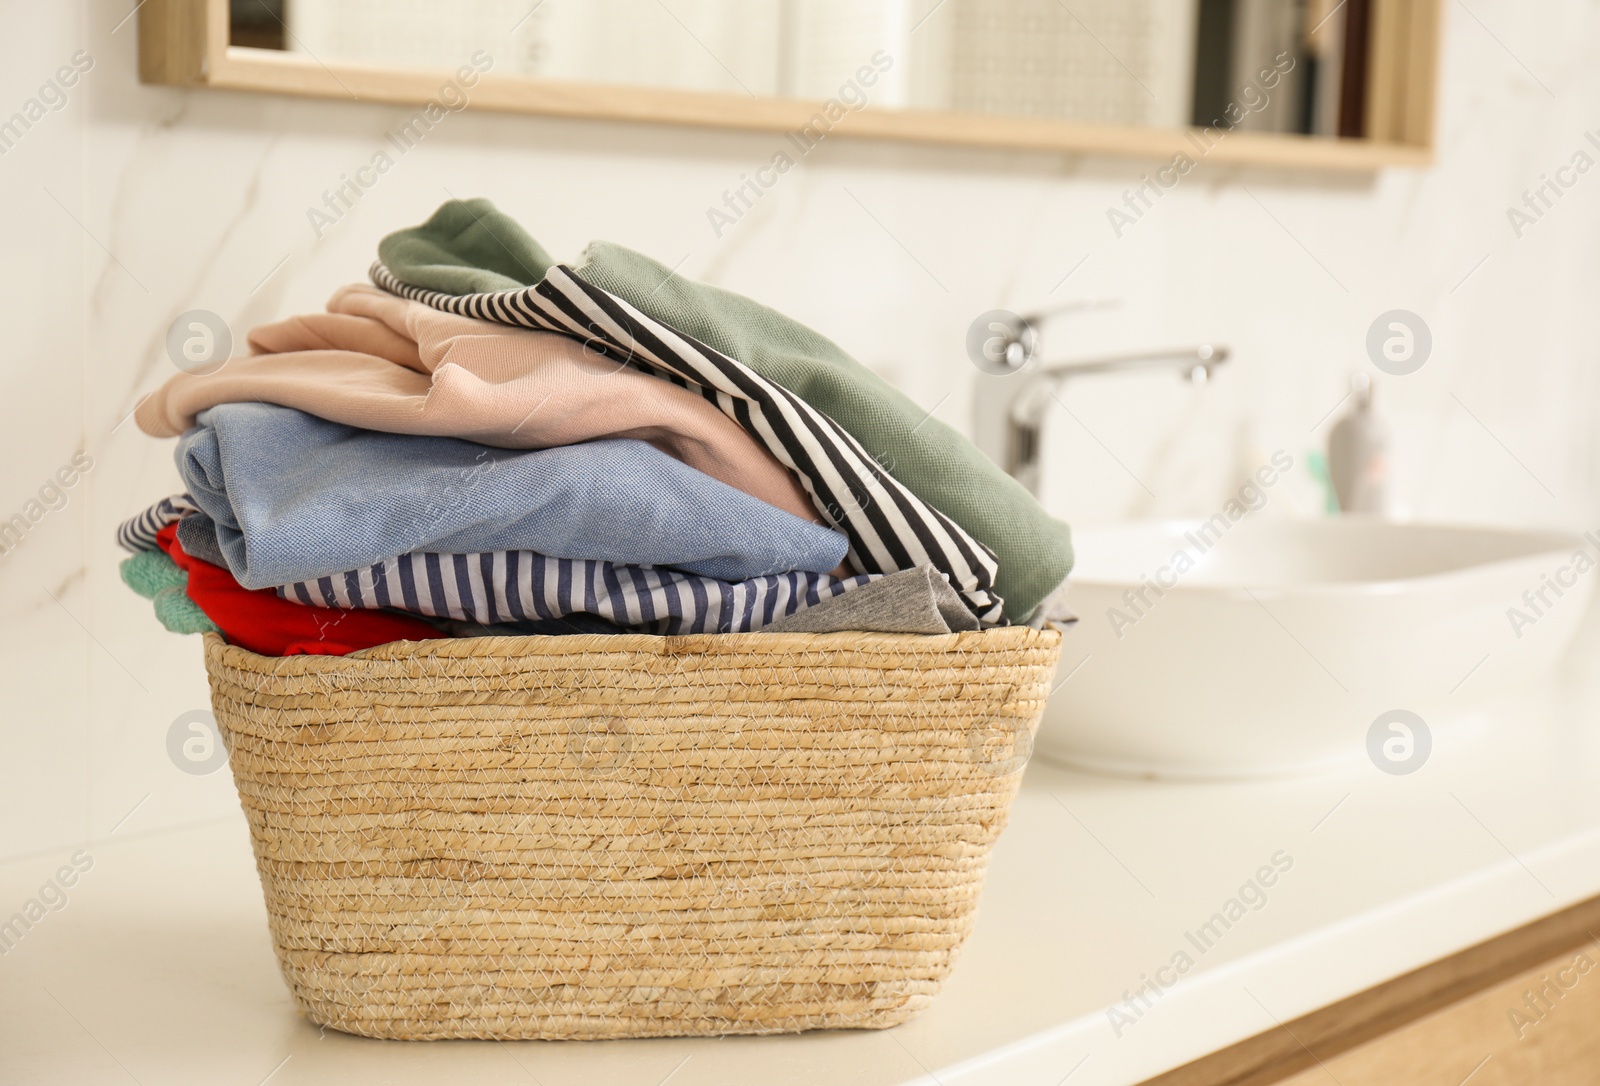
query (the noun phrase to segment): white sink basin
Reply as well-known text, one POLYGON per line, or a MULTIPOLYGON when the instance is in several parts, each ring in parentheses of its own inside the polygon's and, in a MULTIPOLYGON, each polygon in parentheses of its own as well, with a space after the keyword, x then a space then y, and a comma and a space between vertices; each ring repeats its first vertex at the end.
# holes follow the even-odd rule
POLYGON ((1488 701, 1551 669, 1582 619, 1595 583, 1596 543, 1575 534, 1434 526, 1340 518, 1305 522, 1251 520, 1206 530, 1192 523, 1136 523, 1075 531, 1078 559, 1067 601, 1081 619, 1064 637, 1057 689, 1047 707, 1035 750, 1049 760, 1110 772, 1175 777, 1238 777, 1314 771, 1369 756, 1369 732, 1395 738, 1393 772, 1404 770, 1410 748, 1442 726, 1471 715, 1488 701), (1427 728, 1374 723, 1395 709, 1417 714, 1427 728))

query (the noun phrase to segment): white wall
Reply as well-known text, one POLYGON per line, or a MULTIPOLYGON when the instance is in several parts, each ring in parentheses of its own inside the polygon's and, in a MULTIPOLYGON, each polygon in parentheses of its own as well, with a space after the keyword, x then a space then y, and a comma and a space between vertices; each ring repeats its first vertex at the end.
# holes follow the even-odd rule
MULTIPOLYGON (((1066 398, 1093 438, 1067 416, 1052 420, 1049 496, 1069 519, 1208 510, 1228 485, 1241 432, 1265 452, 1318 446, 1350 372, 1366 366, 1365 330, 1383 310, 1414 309, 1432 325, 1436 354, 1418 374, 1381 385, 1397 433, 1397 490, 1412 514, 1433 519, 1600 525, 1600 247, 1600 175, 1588 175, 1519 241, 1505 211, 1600 129, 1600 8, 1580 0, 1551 0, 1535 14, 1508 0, 1447 7, 1439 164, 1360 178, 1202 166, 1118 239, 1105 213, 1152 163, 826 141, 718 239, 705 210, 784 145, 772 136, 466 114, 449 118, 318 241, 305 216, 322 192, 373 155, 403 111, 382 106, 141 87, 135 77, 135 22, 116 27, 132 0, 90 6, 4 2, 0 57, 0 116, 7 116, 79 48, 97 62, 69 99, 0 159, 0 306, 11 338, 0 357, 0 515, 8 516, 82 446, 96 466, 1 564, 0 857, 232 814, 237 808, 226 773, 191 778, 168 762, 164 737, 175 716, 207 703, 198 640, 167 635, 117 577, 116 522, 177 486, 169 448, 120 423, 141 395, 173 372, 162 347, 165 328, 183 310, 214 309, 235 329, 319 305, 338 284, 361 278, 384 232, 419 221, 447 196, 490 195, 557 253, 573 257, 590 237, 606 237, 768 302, 830 334, 945 420, 966 426, 973 369, 960 346, 969 321, 988 308, 1024 309, 1092 293, 1125 298, 1124 308, 1049 328, 1050 352, 1064 356, 1215 338, 1235 348, 1231 370, 1197 396, 1164 378, 1083 386, 1066 398)), ((1301 472, 1274 497, 1284 512, 1315 512, 1317 491, 1301 472)))

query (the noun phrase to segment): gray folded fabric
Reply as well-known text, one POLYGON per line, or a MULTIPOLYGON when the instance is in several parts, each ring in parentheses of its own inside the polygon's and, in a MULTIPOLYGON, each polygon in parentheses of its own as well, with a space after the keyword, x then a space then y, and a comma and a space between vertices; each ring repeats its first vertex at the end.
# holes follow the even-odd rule
POLYGON ((979 629, 979 622, 940 572, 928 564, 894 573, 762 627, 760 632, 789 632, 826 633, 852 631, 891 633, 938 634, 979 629))
POLYGON ((1079 620, 1078 616, 1068 605, 1068 598, 1070 591, 1070 577, 1046 597, 1028 620, 1027 625, 1035 629, 1053 628, 1060 631, 1075 625, 1079 620))

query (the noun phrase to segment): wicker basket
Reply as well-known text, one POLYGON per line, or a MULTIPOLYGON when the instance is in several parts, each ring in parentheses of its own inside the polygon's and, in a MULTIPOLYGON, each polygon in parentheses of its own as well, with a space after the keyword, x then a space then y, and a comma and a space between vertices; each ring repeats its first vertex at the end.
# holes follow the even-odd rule
POLYGON ((378 1038, 599 1038, 780 1032, 826 1027, 886 1027, 908 1019, 933 999, 968 933, 992 846, 1006 821, 1054 671, 1060 635, 1015 627, 942 636, 777 634, 488 638, 394 643, 348 657, 261 657, 208 635, 205 649, 214 705, 252 837, 276 952, 295 1001, 317 1024, 378 1038))

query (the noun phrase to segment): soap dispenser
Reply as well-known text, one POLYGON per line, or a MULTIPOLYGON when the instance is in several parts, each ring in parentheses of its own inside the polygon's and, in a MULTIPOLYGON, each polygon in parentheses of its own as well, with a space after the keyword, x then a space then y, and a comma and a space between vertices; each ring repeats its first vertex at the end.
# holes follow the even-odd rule
POLYGON ((1327 461, 1328 472, 1342 512, 1382 516, 1389 514, 1389 428, 1373 406, 1375 388, 1371 379, 1366 373, 1357 373, 1351 378, 1353 405, 1334 425, 1329 435, 1327 461))

